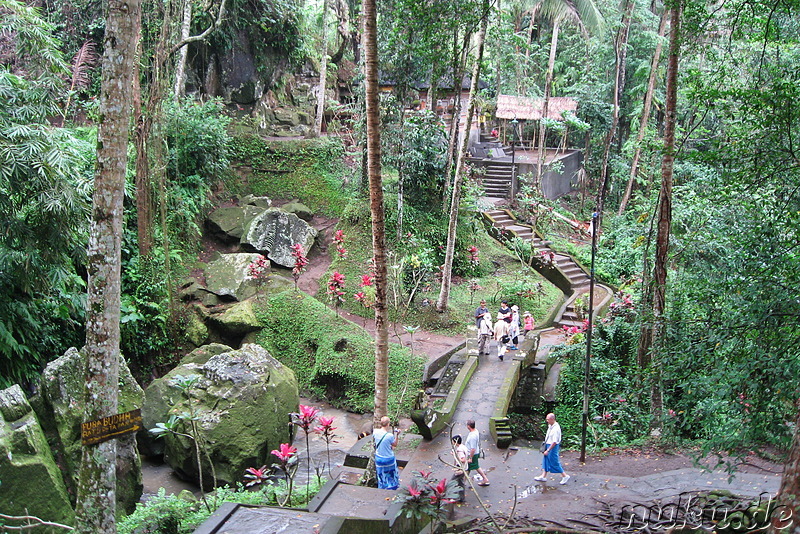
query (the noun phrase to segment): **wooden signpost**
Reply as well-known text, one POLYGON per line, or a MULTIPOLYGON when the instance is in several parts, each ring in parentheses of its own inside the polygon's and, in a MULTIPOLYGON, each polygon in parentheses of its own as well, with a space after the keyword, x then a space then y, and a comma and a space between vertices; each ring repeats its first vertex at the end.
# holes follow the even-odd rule
POLYGON ((102 418, 98 420, 86 422, 81 424, 81 438, 82 446, 87 446, 94 445, 137 431, 141 428, 142 422, 141 409, 131 411, 102 418))

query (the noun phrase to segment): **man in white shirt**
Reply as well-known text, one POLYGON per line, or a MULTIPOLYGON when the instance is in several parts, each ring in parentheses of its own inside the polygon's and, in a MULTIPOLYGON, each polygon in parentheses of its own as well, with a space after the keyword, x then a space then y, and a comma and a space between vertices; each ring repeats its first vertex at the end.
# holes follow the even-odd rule
POLYGON ((548 473, 560 473, 561 477, 560 484, 565 484, 571 478, 565 472, 560 463, 559 454, 560 444, 562 437, 560 425, 556 421, 554 413, 548 413, 545 420, 548 424, 548 430, 544 442, 547 448, 543 453, 542 468, 543 470, 541 475, 534 478, 534 480, 543 482, 547 480, 548 473))
POLYGON ((469 432, 465 441, 465 446, 469 451, 468 455, 469 463, 467 467, 467 474, 474 469, 483 478, 477 485, 484 486, 489 486, 489 481, 486 474, 479 464, 480 450, 480 435, 475 426, 475 420, 469 420, 465 423, 469 432))

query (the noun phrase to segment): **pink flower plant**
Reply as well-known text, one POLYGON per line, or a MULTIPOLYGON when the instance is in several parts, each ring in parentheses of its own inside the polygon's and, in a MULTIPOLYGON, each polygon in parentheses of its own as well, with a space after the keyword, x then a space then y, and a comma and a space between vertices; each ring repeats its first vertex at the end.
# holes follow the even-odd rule
POLYGON ((340 259, 344 259, 347 255, 347 251, 344 246, 345 236, 342 230, 337 230, 334 235, 333 239, 335 243, 337 252, 340 259))
POLYGON ((298 243, 291 246, 291 256, 296 260, 292 272, 296 291, 297 289, 297 284, 300 276, 306 269, 306 267, 309 262, 306 256, 303 248, 301 244, 298 243))
POLYGON ((296 448, 287 443, 282 443, 279 450, 272 450, 271 454, 275 455, 281 462, 287 462, 296 454, 297 450, 296 448))
POLYGON ((479 257, 479 250, 477 246, 473 245, 467 249, 467 253, 469 257, 469 261, 473 266, 477 266, 480 262, 479 257))
MULTIPOLYGON (((309 435, 320 411, 318 408, 312 406, 300 405, 299 408, 299 413, 294 413, 290 414, 291 424, 295 425, 302 429, 305 434, 306 444, 306 450, 308 458, 307 469, 307 480, 310 480, 310 470, 312 460, 310 450, 309 435)), ((306 488, 307 492, 307 501, 309 497, 309 488, 307 484, 306 488)))
POLYGON ((338 315, 338 307, 343 300, 345 283, 345 276, 337 271, 334 271, 328 282, 327 292, 334 305, 335 311, 338 315))
POLYGON ((261 280, 267 277, 270 271, 270 265, 269 260, 262 255, 258 255, 256 259, 247 266, 247 276, 252 279, 261 280))
POLYGON ((328 464, 328 471, 330 477, 331 475, 330 443, 336 443, 336 436, 334 432, 337 428, 332 426, 334 422, 334 417, 328 417, 320 416, 318 420, 320 424, 313 429, 314 433, 320 436, 325 441, 326 445, 328 464))

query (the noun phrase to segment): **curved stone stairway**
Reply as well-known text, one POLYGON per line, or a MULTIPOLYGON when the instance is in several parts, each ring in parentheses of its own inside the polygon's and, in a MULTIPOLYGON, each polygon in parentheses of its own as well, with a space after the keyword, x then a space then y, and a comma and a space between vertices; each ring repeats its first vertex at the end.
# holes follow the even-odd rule
MULTIPOLYGON (((566 304, 552 322, 555 327, 566 326, 582 326, 583 321, 576 312, 574 302, 589 290, 590 276, 571 256, 562 253, 556 252, 550 248, 551 243, 541 238, 535 231, 533 227, 516 219, 511 212, 505 209, 494 209, 483 212, 484 216, 499 234, 511 235, 532 243, 535 251, 544 257, 551 257, 553 261, 553 266, 560 275, 561 283, 554 282, 568 297, 566 304)), ((552 281, 551 277, 554 273, 542 272, 544 276, 552 281)))

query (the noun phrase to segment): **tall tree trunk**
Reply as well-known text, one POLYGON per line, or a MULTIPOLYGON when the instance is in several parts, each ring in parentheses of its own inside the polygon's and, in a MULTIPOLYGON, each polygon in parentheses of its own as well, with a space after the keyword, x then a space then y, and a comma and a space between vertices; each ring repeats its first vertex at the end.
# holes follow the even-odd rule
POLYGON ((537 172, 536 179, 537 184, 541 184, 544 161, 546 154, 546 149, 545 145, 546 137, 546 124, 545 120, 547 117, 552 84, 557 46, 560 20, 556 19, 553 24, 550 51, 547 74, 546 75, 544 100, 542 111, 542 118, 540 121, 539 128, 537 172))
POLYGON ((328 0, 323 0, 323 6, 322 29, 322 48, 320 70, 320 78, 317 99, 317 110, 314 129, 316 136, 321 136, 321 131, 325 108, 325 93, 327 72, 328 56, 328 37, 327 33, 329 8, 328 7, 328 0))
POLYGON ((465 69, 468 47, 471 34, 466 29, 460 50, 458 44, 458 30, 456 29, 454 34, 453 51, 453 77, 454 107, 450 128, 450 134, 448 144, 447 159, 445 171, 445 181, 443 193, 443 211, 447 210, 448 193, 451 183, 452 169, 457 158, 458 140, 460 136, 461 98, 461 86, 465 69))
POLYGON ((375 356, 375 387, 373 420, 376 428, 380 425, 380 418, 388 413, 388 334, 386 296, 387 298, 387 279, 385 222, 381 170, 380 113, 378 102, 378 69, 376 7, 376 0, 364 0, 362 6, 362 14, 364 22, 363 37, 363 46, 365 58, 365 85, 367 144, 367 165, 368 169, 373 240, 373 256, 374 260, 376 296, 374 305, 376 325, 375 356))
POLYGON ((658 32, 659 40, 658 38, 651 64, 649 79, 644 101, 641 119, 635 145, 636 146, 631 165, 631 169, 627 186, 619 207, 618 215, 622 215, 625 211, 627 205, 630 200, 638 171, 638 165, 642 149, 642 142, 647 129, 657 77, 658 68, 662 47, 662 39, 665 34, 667 25, 669 12, 665 11, 662 15, 658 32))
POLYGON ((480 29, 477 38, 477 51, 470 88, 468 109, 463 142, 459 151, 455 170, 449 217, 448 235, 445 254, 445 261, 442 274, 442 283, 439 296, 436 303, 436 311, 443 312, 447 309, 452 275, 452 268, 455 249, 456 233, 463 181, 464 163, 468 149, 472 117, 475 113, 479 80, 483 55, 484 45, 491 5, 488 0, 484 0, 484 3, 480 29))
POLYGON ((605 192, 608 186, 608 164, 611 147, 616 136, 619 123, 620 105, 625 86, 626 72, 626 62, 629 32, 632 13, 635 4, 635 0, 626 0, 626 5, 615 44, 615 64, 614 89, 612 107, 612 118, 610 126, 604 141, 603 156, 601 166, 600 186, 597 199, 597 215, 602 219, 604 206, 605 192))
MULTIPOLYGON (((186 74, 186 65, 188 53, 188 46, 183 46, 179 51, 176 66, 174 94, 176 100, 180 99, 185 94, 186 74)), ((181 28, 181 41, 186 40, 190 35, 190 30, 192 15, 192 0, 184 0, 181 28)))
MULTIPOLYGON (((118 406, 119 347, 120 343, 121 242, 125 180, 133 88, 134 63, 141 17, 139 0, 109 0, 104 40, 100 111, 102 119, 99 126, 92 216, 89 237, 87 267, 89 273, 85 353, 86 366, 83 421, 87 422, 116 414, 118 406)), ((116 533, 116 439, 96 445, 82 448, 82 458, 79 476, 75 531, 81 533, 116 533)))
POLYGON ((680 19, 681 3, 677 2, 671 8, 671 26, 666 85, 664 152, 662 163, 662 180, 659 200, 653 280, 653 330, 651 352, 652 383, 651 388, 651 430, 660 430, 662 424, 663 396, 661 385, 661 360, 664 347, 665 327, 666 288, 670 230, 672 214, 671 206, 675 149, 676 110, 677 100, 677 79, 680 49, 680 19))

